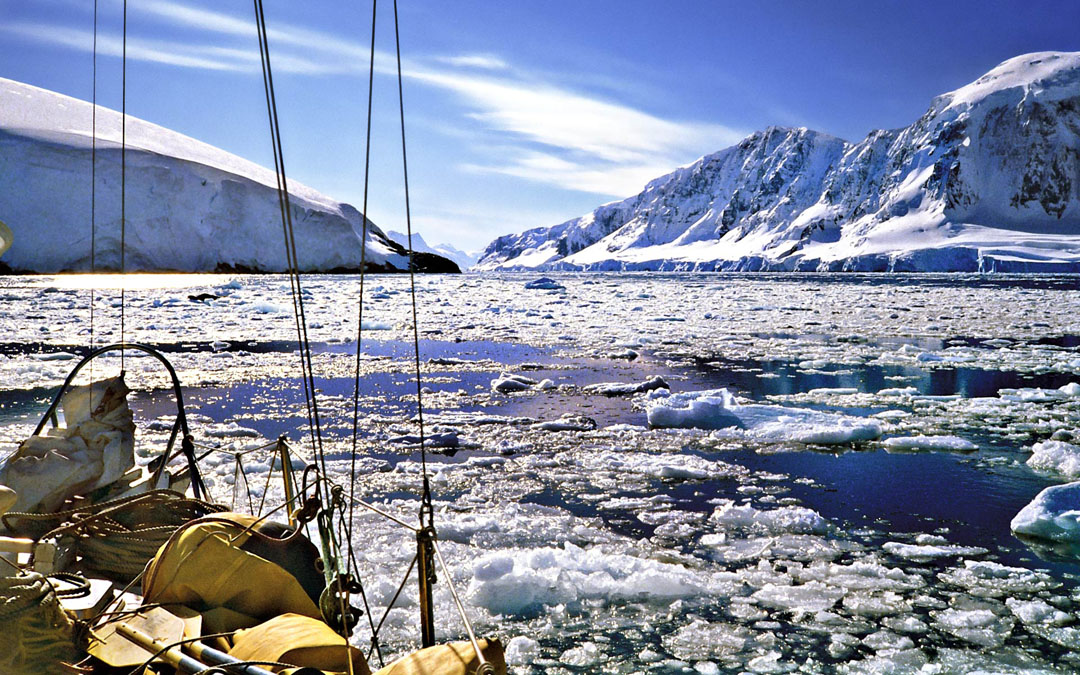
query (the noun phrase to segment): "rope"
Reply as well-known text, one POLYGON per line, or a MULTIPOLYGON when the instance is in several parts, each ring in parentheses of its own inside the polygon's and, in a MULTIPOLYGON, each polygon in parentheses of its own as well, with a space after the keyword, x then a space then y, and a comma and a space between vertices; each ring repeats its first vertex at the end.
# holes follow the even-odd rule
POLYGON ((350 496, 348 533, 350 542, 352 538, 352 525, 354 510, 356 475, 356 464, 359 429, 360 368, 362 347, 364 290, 366 259, 367 219, 371 138, 375 44, 375 28, 377 0, 373 0, 369 74, 363 193, 361 251, 359 282, 359 294, 353 402, 353 420, 350 477, 350 496))
MULTIPOLYGON (((97 43, 98 21, 98 0, 94 0, 93 31, 92 82, 92 113, 91 154, 91 238, 90 265, 91 273, 96 272, 96 120, 97 98, 97 43)), ((90 283, 90 310, 89 323, 90 335, 89 342, 90 352, 94 350, 95 304, 95 291, 94 284, 90 283)), ((93 382, 93 363, 90 367, 90 381, 93 382)))
MULTIPOLYGON (((126 240, 126 90, 127 56, 127 0, 123 0, 122 88, 121 151, 121 213, 120 262, 120 271, 122 275, 126 272, 126 260, 125 256, 126 240)), ((120 342, 125 344, 125 286, 121 283, 121 301, 120 342)), ((125 351, 121 349, 121 371, 125 371, 125 351)))
POLYGON ((73 621, 63 612, 53 588, 46 578, 38 573, 29 572, 9 577, 0 577, 0 634, 0 672, 30 675, 44 675, 61 671, 63 663, 74 663, 78 656, 72 641, 73 621))
POLYGON ((359 287, 356 351, 354 378, 353 418, 348 515, 346 540, 348 544, 349 556, 348 563, 353 576, 356 580, 363 603, 371 632, 371 641, 381 666, 385 665, 369 602, 359 574, 359 567, 352 547, 354 516, 356 501, 356 465, 359 430, 360 369, 362 348, 363 313, 366 263, 366 244, 368 236, 368 207, 371 142, 377 4, 377 0, 372 1, 371 36, 369 52, 369 69, 363 192, 359 287))
POLYGON ((324 475, 327 475, 316 396, 310 345, 303 299, 295 237, 288 191, 285 167, 271 66, 267 32, 262 0, 253 0, 259 37, 264 80, 278 183, 279 205, 282 215, 290 277, 295 283, 291 284, 294 300, 294 310, 297 322, 306 399, 309 407, 309 425, 311 429, 314 449, 324 475))
POLYGON ((412 237, 405 126, 401 57, 398 22, 397 0, 393 0, 394 22, 401 131, 401 141, 404 181, 406 222, 409 245, 409 268, 413 326, 413 335, 415 364, 417 409, 423 478, 423 490, 420 511, 420 525, 434 528, 434 518, 429 478, 426 460, 426 448, 423 415, 421 374, 418 331, 414 256, 412 242, 412 237), (425 514, 428 520, 425 524, 425 514))
POLYGON ((57 514, 5 514, 2 521, 12 532, 20 532, 33 523, 59 522, 38 539, 47 539, 72 536, 86 568, 115 578, 128 579, 141 573, 146 564, 177 529, 191 520, 213 513, 223 511, 224 507, 185 497, 176 492, 161 490, 76 509, 57 514), (17 523, 14 528, 9 517, 17 523))
POLYGON ((436 556, 445 575, 450 592, 467 632, 469 639, 478 658, 481 666, 487 662, 480 648, 470 621, 467 616, 464 606, 457 593, 452 580, 449 569, 443 557, 435 539, 433 538, 431 543, 435 551, 436 556))
MULTIPOLYGON (((413 569, 416 565, 419 556, 414 555, 407 571, 402 581, 390 602, 389 602, 383 615, 373 633, 372 641, 375 648, 378 648, 377 636, 378 632, 382 627, 396 603, 400 595, 403 591, 410 578, 413 569)), ((369 651, 368 657, 370 660, 371 651, 369 651)), ((381 661, 381 653, 380 655, 380 663, 381 661)))

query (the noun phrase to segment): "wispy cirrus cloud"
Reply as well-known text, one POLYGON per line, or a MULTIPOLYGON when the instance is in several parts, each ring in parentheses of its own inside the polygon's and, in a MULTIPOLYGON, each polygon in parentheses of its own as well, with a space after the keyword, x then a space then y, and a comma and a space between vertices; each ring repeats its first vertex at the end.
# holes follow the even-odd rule
POLYGON ((646 181, 710 151, 732 144, 745 135, 742 131, 722 125, 669 120, 630 106, 532 79, 512 70, 495 78, 457 71, 414 68, 407 73, 414 80, 449 91, 460 98, 471 111, 466 114, 501 139, 497 160, 489 164, 467 164, 469 170, 499 173, 567 188, 611 196, 626 196, 640 189, 646 181))
POLYGON ((510 69, 510 65, 501 58, 495 55, 487 54, 464 54, 464 55, 436 57, 436 61, 455 67, 471 68, 489 70, 506 70, 510 69))
MULTIPOLYGON (((613 98, 561 84, 551 75, 536 75, 520 69, 496 54, 466 54, 406 59, 403 74, 413 82, 448 93, 458 102, 461 125, 469 127, 476 142, 471 151, 472 158, 458 167, 468 171, 506 175, 533 182, 607 196, 626 196, 639 190, 647 181, 704 154, 735 142, 745 133, 724 125, 666 118, 613 98)), ((129 10, 189 38, 185 40, 166 41, 128 35, 127 58, 177 67, 258 74, 260 67, 253 19, 236 14, 196 7, 174 0, 141 0, 130 5, 129 10)), ((275 72, 313 76, 363 76, 368 71, 369 46, 325 31, 288 26, 269 29, 275 72)), ((20 22, 0 24, 0 32, 86 51, 92 49, 92 33, 85 29, 20 22)), ((98 52, 119 57, 123 45, 118 35, 102 31, 98 37, 98 52)), ((376 70, 383 75, 397 73, 393 55, 376 51, 376 70)))

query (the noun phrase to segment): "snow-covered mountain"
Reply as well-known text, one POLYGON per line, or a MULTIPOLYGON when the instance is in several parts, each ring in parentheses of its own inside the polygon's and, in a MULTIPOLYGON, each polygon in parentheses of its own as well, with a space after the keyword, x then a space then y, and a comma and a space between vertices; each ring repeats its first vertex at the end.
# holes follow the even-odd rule
POLYGON ((771 128, 649 183, 641 194, 599 207, 588 215, 554 226, 501 237, 490 243, 474 269, 544 269, 954 271, 1080 271, 1080 53, 1043 52, 1010 59, 967 86, 935 98, 926 113, 906 129, 874 131, 857 144, 804 128, 771 128))
MULTIPOLYGON (((438 244, 434 246, 427 243, 419 233, 415 232, 412 235, 412 242, 415 252, 429 253, 445 257, 457 264, 463 271, 475 264, 480 256, 480 252, 464 252, 448 244, 438 244)), ((391 230, 386 232, 386 236, 391 240, 399 244, 407 250, 409 238, 407 234, 391 230)))
MULTIPOLYGON (((211 271, 218 270, 285 271, 286 263, 275 173, 217 148, 128 115, 126 129, 125 267, 129 270, 211 271)), ((0 219, 13 231, 13 244, 0 260, 0 267, 23 272, 89 271, 91 265, 92 143, 92 104, 11 80, 0 79, 0 219)), ((358 210, 291 180, 289 184, 298 260, 304 271, 354 270, 360 268, 362 216, 358 210)), ((99 106, 97 110, 96 212, 95 263, 99 270, 120 268, 121 203, 120 166, 121 114, 99 106)), ((406 251, 369 222, 366 256, 372 270, 406 270, 406 251)), ((456 271, 452 263, 433 254, 419 257, 417 267, 428 271, 456 271)))

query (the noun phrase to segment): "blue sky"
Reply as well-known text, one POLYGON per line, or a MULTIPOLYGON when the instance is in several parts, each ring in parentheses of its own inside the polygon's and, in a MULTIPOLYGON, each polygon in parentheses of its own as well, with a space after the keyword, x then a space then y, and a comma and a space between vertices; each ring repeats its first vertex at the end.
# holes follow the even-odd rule
MULTIPOLYGON (((1038 50, 1080 51, 1080 2, 764 0, 760 2, 605 0, 400 0, 413 224, 429 240, 475 250, 501 234, 561 222, 614 199, 634 194, 649 180, 769 125, 806 126, 856 141, 871 129, 906 126, 924 112, 933 96, 966 84, 1008 57, 1038 50)), ((272 164, 251 2, 244 0, 130 0, 128 11, 128 112, 267 165, 272 164)), ((265 0, 288 175, 342 201, 361 205, 370 2, 265 0)), ((0 75, 88 100, 91 94, 92 0, 0 0, 0 75)), ((374 141, 369 215, 384 229, 404 229, 391 2, 383 0, 378 7, 374 141)), ((120 108, 120 0, 99 0, 98 103, 120 108)))

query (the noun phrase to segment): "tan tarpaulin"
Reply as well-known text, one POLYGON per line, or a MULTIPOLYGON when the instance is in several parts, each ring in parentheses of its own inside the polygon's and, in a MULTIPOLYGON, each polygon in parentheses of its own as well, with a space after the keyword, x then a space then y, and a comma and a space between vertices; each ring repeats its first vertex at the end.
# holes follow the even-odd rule
POLYGON ((234 637, 234 645, 228 654, 242 661, 275 661, 297 666, 304 666, 330 672, 349 673, 347 659, 352 659, 352 675, 370 675, 370 671, 361 651, 353 646, 346 647, 346 641, 321 620, 294 614, 285 614, 250 629, 241 631, 234 637))
POLYGON ((256 521, 250 516, 232 513, 214 515, 194 522, 177 533, 158 553, 148 567, 144 580, 144 595, 146 603, 182 604, 203 613, 205 630, 209 632, 226 632, 251 627, 280 615, 291 613, 320 619, 320 611, 294 576, 276 564, 239 548, 252 536, 245 528, 256 521))
MULTIPOLYGON (((377 671, 374 675, 472 675, 480 665, 471 643, 464 641, 422 649, 398 660, 386 667, 377 671)), ((493 665, 498 675, 506 675, 506 668, 502 645, 498 640, 486 640, 480 639, 479 644, 486 660, 493 665)))

